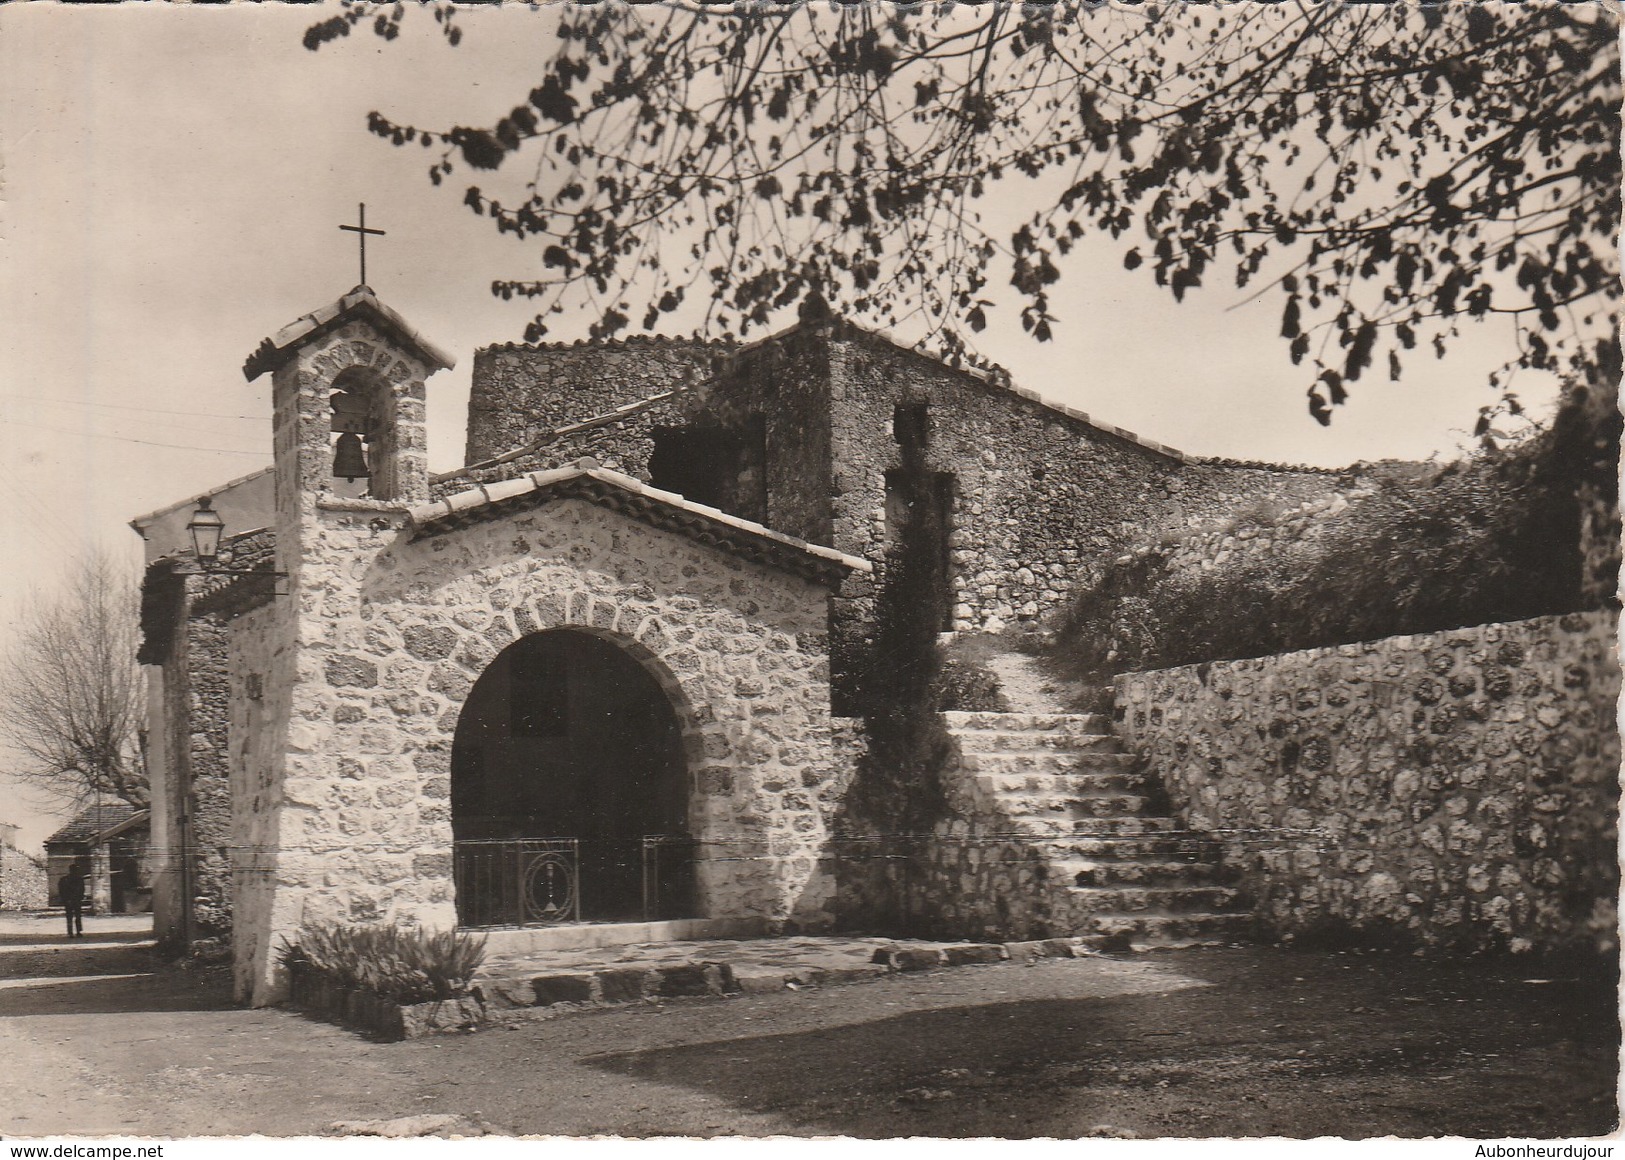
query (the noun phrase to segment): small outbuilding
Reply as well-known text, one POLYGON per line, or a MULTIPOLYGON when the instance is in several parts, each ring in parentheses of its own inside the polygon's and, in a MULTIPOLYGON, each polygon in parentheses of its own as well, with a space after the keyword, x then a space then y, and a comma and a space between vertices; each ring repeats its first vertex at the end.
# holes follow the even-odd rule
POLYGON ((151 910, 151 892, 149 880, 150 811, 125 803, 91 806, 45 840, 48 906, 60 906, 59 883, 76 862, 81 862, 88 879, 87 895, 95 913, 139 913, 151 910))

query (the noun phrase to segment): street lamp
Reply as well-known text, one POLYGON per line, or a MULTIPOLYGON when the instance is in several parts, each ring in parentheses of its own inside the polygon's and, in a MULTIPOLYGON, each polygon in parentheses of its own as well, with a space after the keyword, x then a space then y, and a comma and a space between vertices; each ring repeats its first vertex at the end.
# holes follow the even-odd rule
POLYGON ((280 579, 285 577, 286 573, 264 569, 233 569, 220 567, 220 547, 225 528, 224 520, 212 507, 212 497, 206 495, 199 498, 197 507, 186 526, 200 571, 207 575, 246 576, 268 576, 280 579))
POLYGON ((221 516, 212 509, 212 497, 204 496, 199 499, 197 508, 187 526, 187 530, 191 539, 196 559, 205 570, 210 570, 218 558, 220 542, 224 531, 224 522, 221 516))

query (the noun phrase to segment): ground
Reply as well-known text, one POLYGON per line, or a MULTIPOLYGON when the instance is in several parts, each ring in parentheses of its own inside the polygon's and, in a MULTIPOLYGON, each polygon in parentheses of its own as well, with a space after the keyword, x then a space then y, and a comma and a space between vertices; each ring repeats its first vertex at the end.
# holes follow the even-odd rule
POLYGON ((220 969, 153 970, 140 924, 115 917, 91 919, 84 942, 66 943, 53 919, 0 918, 0 1135, 13 1136, 323 1134, 340 1124, 439 1114, 442 1130, 509 1134, 967 1136, 1430 1136, 1571 1138, 1609 1133, 1617 1126, 1618 1021, 1611 983, 1504 962, 1433 963, 1405 956, 1230 948, 966 967, 901 975, 845 986, 607 1008, 449 1037, 383 1045, 284 1010, 233 1008, 220 969))

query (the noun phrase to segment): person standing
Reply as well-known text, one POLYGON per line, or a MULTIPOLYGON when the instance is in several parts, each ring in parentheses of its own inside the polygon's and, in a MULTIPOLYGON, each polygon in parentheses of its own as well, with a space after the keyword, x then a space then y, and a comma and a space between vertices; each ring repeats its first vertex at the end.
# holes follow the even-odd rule
POLYGON ((86 878, 82 862, 76 861, 70 865, 69 872, 60 879, 58 886, 59 897, 65 912, 68 937, 83 936, 83 913, 86 891, 86 878))

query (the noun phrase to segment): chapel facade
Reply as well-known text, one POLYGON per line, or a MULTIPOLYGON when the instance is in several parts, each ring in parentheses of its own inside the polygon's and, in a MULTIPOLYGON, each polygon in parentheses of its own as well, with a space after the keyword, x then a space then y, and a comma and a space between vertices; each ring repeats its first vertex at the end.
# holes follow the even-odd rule
MULTIPOLYGON (((159 938, 170 946, 229 946, 241 1000, 273 1003, 285 992, 275 952, 302 924, 316 920, 491 929, 624 924, 646 937, 834 930, 874 920, 843 895, 841 816, 862 743, 876 603, 909 504, 936 504, 934 566, 946 592, 941 632, 1033 632, 1062 607, 1078 578, 1140 539, 1264 495, 1302 501, 1328 489, 1330 473, 1198 460, 1013 387, 1004 375, 955 368, 833 317, 814 301, 792 328, 748 346, 666 340, 488 347, 476 353, 465 468, 436 475, 427 470, 424 401, 433 375, 453 361, 363 286, 267 338, 243 369, 272 378, 274 466, 208 495, 227 532, 220 562, 198 561, 187 539, 198 497, 133 521, 147 542, 142 661, 149 665, 154 846, 180 852, 153 886, 159 938)), ((962 786, 924 879, 943 919, 1014 937, 1068 933, 1068 914, 1039 898, 1046 871, 1026 854, 983 865, 965 852, 965 834, 1009 827, 962 786)))

